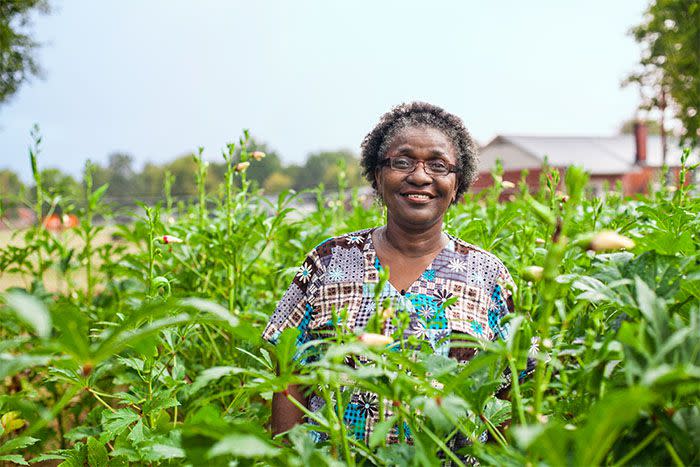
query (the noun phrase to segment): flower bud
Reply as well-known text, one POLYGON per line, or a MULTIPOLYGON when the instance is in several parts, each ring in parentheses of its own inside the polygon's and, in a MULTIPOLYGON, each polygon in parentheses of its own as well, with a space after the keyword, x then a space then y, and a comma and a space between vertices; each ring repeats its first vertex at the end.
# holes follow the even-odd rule
POLYGON ((380 334, 372 333, 365 333, 359 336, 359 340, 363 343, 370 347, 384 347, 392 343, 394 341, 391 337, 380 334))
POLYGON ((386 307, 382 312, 381 319, 384 321, 393 318, 395 315, 395 310, 391 307, 386 307))
POLYGON ((535 240, 535 244, 538 245, 543 245, 547 242, 544 239, 540 238, 536 238, 535 240))
POLYGON ((263 159, 266 155, 264 152, 260 151, 254 151, 251 155, 251 156, 254 160, 259 161, 263 159))
POLYGON ((628 249, 632 249, 635 245, 634 241, 627 237, 621 235, 614 231, 601 231, 593 237, 589 245, 589 249, 596 251, 613 250, 628 249))
POLYGON ((178 243, 183 243, 183 240, 177 237, 169 235, 164 235, 162 238, 163 243, 167 244, 178 243))
POLYGON ((527 266, 523 271, 522 277, 527 280, 531 282, 537 282, 541 280, 543 276, 543 267, 539 266, 527 266))
POLYGON ((245 171, 250 165, 250 162, 246 161, 238 163, 234 166, 234 170, 239 173, 241 173, 245 171))
POLYGON ((503 180, 501 183, 501 187, 505 189, 510 189, 515 188, 515 184, 512 182, 507 180, 503 180))

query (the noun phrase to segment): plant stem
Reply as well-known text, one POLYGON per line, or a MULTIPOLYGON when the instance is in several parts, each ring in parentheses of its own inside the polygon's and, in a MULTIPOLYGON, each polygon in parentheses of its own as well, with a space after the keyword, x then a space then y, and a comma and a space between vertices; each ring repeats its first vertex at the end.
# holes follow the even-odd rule
POLYGON ((115 409, 111 407, 108 403, 103 400, 97 392, 88 387, 87 390, 104 406, 112 412, 114 413, 115 409))
POLYGON ((684 467, 685 465, 681 459, 680 458, 676 451, 668 440, 669 439, 664 439, 664 444, 671 457, 676 465, 676 466, 680 467, 684 467))
POLYGON ((656 428, 639 443, 612 467, 619 467, 624 465, 636 456, 640 452, 661 432, 661 428, 656 428))

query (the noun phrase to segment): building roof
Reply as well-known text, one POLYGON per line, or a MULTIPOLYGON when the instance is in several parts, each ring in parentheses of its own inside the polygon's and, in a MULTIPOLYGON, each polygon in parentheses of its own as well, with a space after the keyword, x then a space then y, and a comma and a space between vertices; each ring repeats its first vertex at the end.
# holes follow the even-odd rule
MULTIPOLYGON (((573 137, 561 136, 527 136, 499 135, 482 148, 482 153, 486 153, 490 147, 512 145, 530 156, 543 161, 546 156, 550 165, 557 167, 565 167, 571 165, 580 165, 591 174, 604 175, 626 173, 634 168, 636 151, 634 134, 625 134, 606 137, 599 137, 577 136, 573 137)), ((647 137, 647 166, 654 167, 662 167, 661 137, 655 135, 647 137)), ((683 150, 679 148, 677 139, 669 137, 667 141, 667 165, 672 166, 680 166, 680 160, 683 150)), ((696 150, 689 161, 697 161, 698 155, 696 150)), ((520 169, 520 167, 510 167, 510 169, 520 169)), ((509 165, 504 161, 504 167, 509 165)))

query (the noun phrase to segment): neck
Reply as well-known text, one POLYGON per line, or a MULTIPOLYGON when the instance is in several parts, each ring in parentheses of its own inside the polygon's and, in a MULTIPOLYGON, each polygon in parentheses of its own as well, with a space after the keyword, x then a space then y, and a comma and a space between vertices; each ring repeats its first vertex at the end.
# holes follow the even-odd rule
POLYGON ((414 229, 399 224, 395 222, 389 217, 386 225, 383 230, 383 238, 390 247, 406 257, 420 257, 431 254, 444 248, 447 242, 447 236, 442 233, 442 219, 438 222, 428 228, 414 229))

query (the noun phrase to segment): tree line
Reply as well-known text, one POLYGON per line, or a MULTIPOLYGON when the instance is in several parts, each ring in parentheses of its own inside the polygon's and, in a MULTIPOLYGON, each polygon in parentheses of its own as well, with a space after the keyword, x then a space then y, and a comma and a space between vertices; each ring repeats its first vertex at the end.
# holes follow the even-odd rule
MULTIPOLYGON (((187 200, 196 195, 197 155, 186 154, 164 163, 146 162, 140 170, 136 167, 134 157, 125 153, 112 153, 105 164, 89 162, 94 187, 108 184, 105 200, 117 206, 131 206, 138 200, 153 202, 164 199, 166 182, 169 186, 170 195, 176 200, 187 200)), ((273 194, 289 189, 302 190, 316 187, 322 183, 327 190, 338 189, 339 173, 342 169, 348 187, 357 187, 364 183, 358 158, 348 150, 326 151, 309 154, 304 164, 284 164, 278 153, 264 144, 251 139, 247 147, 248 152, 259 151, 266 155, 259 160, 251 160, 251 164, 246 168, 247 178, 252 184, 268 193, 273 194)), ((72 200, 81 200, 84 187, 84 176, 77 178, 56 168, 38 168, 46 197, 52 200, 59 210, 72 200)), ((29 205, 36 197, 36 184, 32 181, 26 185, 17 174, 9 169, 0 169, 0 215, 9 215, 24 203, 29 205)), ((205 186, 210 193, 223 184, 227 167, 222 157, 222 162, 209 162, 205 186)))

